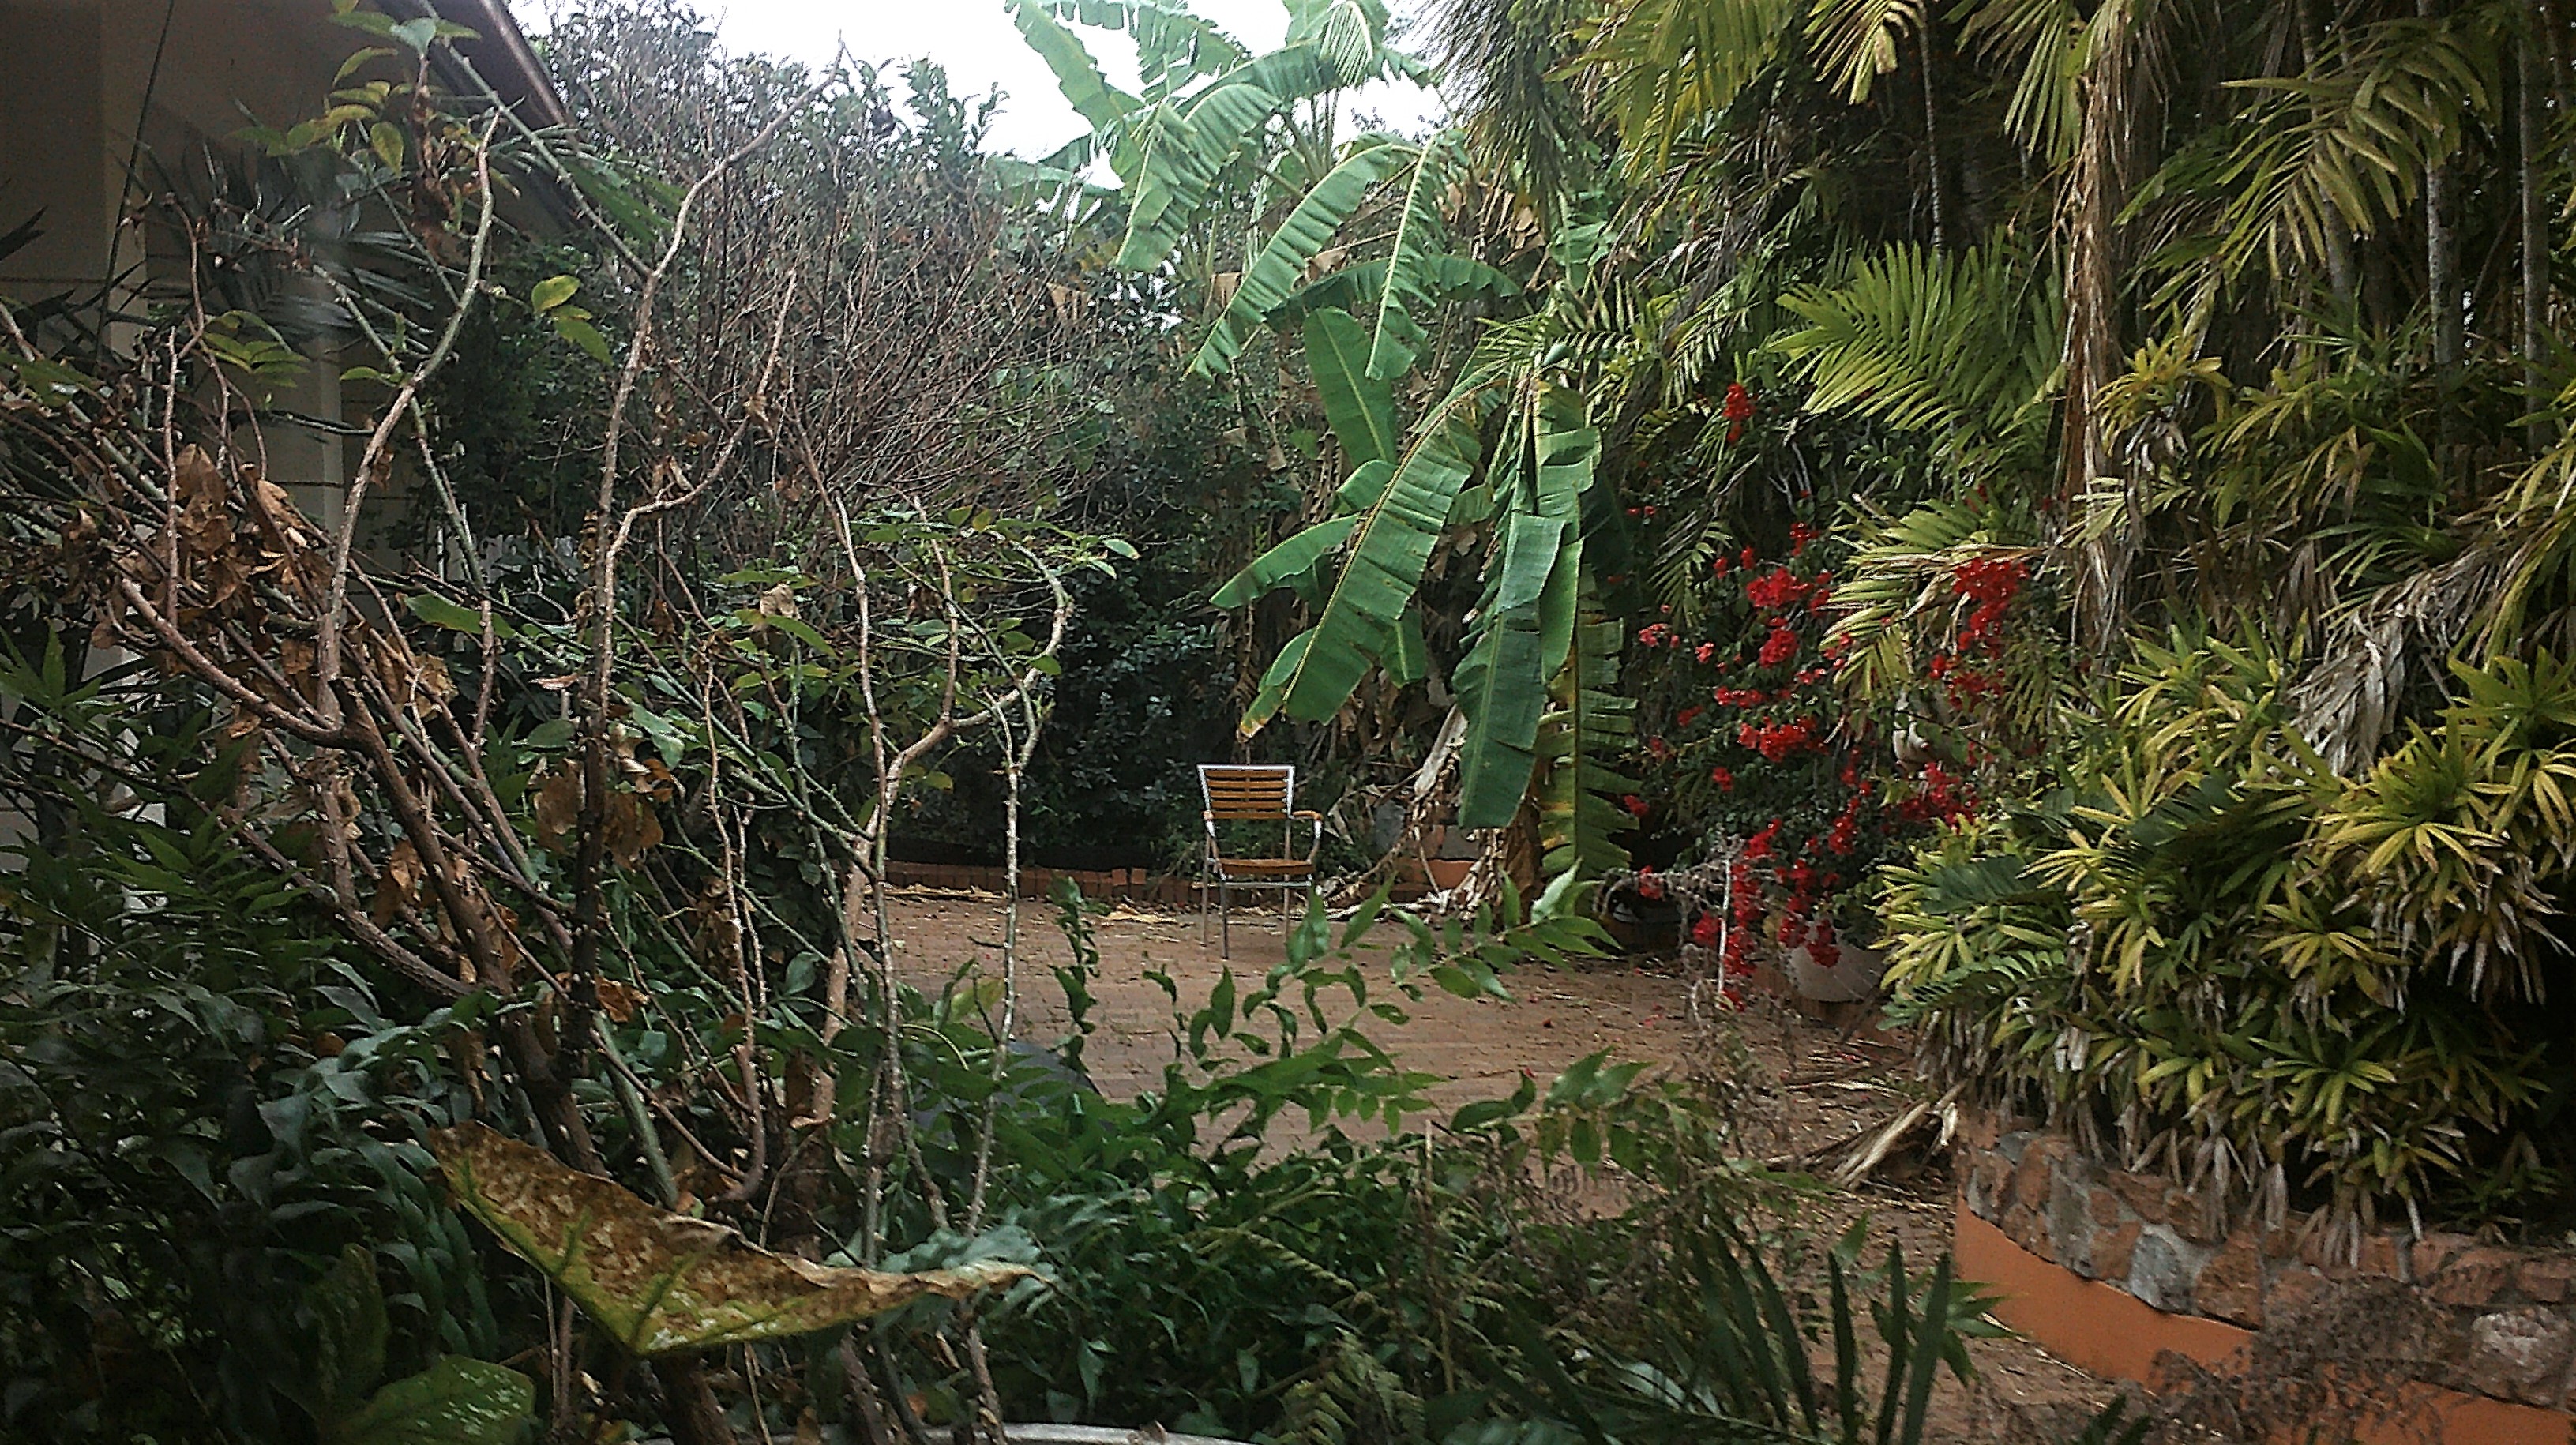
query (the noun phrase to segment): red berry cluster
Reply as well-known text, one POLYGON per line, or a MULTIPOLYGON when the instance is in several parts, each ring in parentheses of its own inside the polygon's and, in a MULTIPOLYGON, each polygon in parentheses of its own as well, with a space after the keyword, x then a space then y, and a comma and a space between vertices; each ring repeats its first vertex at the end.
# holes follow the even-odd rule
POLYGON ((1738 380, 1728 384, 1723 401, 1723 415, 1728 424, 1727 439, 1730 443, 1740 440, 1747 424, 1754 414, 1754 404, 1751 392, 1738 380))

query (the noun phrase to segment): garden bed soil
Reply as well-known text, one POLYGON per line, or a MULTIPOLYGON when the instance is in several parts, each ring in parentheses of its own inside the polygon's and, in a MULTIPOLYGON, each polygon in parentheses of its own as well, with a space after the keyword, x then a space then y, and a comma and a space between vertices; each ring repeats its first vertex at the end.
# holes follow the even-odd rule
MULTIPOLYGON (((1410 1009, 1410 1021, 1369 1031, 1403 1063, 1443 1077, 1430 1094, 1439 1113, 1511 1092, 1524 1072, 1544 1080, 1593 1051, 1673 1067, 1705 1047, 1688 1020, 1684 979, 1671 959, 1628 957, 1583 966, 1529 968, 1508 977, 1509 1000, 1461 999, 1434 989, 1410 1009)), ((1097 920, 1096 1032, 1086 1049, 1087 1070, 1105 1094, 1122 1098, 1156 1085, 1173 1054, 1168 1001, 1147 972, 1166 971, 1191 1007, 1203 1001, 1229 967, 1239 980, 1257 978, 1285 958, 1277 914, 1236 914, 1231 960, 1220 958, 1212 935, 1203 943, 1197 914, 1119 904, 1097 920)), ((1757 994, 1736 1021, 1754 1065, 1769 1081, 1760 1146, 1768 1157, 1842 1157, 1853 1138, 1890 1117, 1908 1095, 1906 1058, 1900 1046, 1757 994)), ((2119 1389, 2017 1338, 1971 1342, 1978 1379, 1965 1390, 1943 1378, 1932 1434, 1937 1441, 2047 1445, 2067 1439, 2119 1389)), ((1825 1190, 1808 1206, 1818 1234, 1835 1234, 1866 1215, 1874 1250, 1895 1242, 1917 1268, 1949 1249, 1954 1182, 1940 1153, 1918 1147, 1898 1152, 1857 1188, 1825 1190)), ((933 987, 971 957, 996 961, 1002 932, 1001 899, 963 890, 905 889, 893 907, 896 956, 906 977, 933 987)), ((1023 1036, 1041 1040, 1064 1034, 1070 1024, 1048 969, 1071 960, 1047 906, 1022 904, 1023 1036)))

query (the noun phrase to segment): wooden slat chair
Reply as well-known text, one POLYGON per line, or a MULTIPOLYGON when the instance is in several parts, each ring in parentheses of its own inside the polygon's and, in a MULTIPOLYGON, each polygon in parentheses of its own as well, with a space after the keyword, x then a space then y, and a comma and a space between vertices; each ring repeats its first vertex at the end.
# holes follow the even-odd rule
POLYGON ((1322 828, 1322 814, 1294 808, 1295 768, 1288 766, 1204 765, 1197 767, 1205 805, 1206 850, 1202 872, 1202 941, 1206 937, 1208 904, 1215 902, 1223 956, 1230 957, 1230 894, 1234 888, 1276 888, 1282 891, 1283 916, 1294 893, 1313 885, 1322 828), (1277 856, 1230 856, 1219 828, 1224 823, 1264 823, 1276 821, 1282 828, 1277 856), (1292 834, 1301 822, 1311 830, 1304 856, 1295 856, 1292 834))

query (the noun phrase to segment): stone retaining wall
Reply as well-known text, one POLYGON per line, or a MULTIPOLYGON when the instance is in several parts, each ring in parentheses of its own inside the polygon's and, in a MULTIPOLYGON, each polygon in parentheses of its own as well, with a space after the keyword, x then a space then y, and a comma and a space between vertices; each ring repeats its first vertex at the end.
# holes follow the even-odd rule
POLYGON ((2411 1286, 2442 1323, 2437 1338, 2426 1342, 2420 1378, 2431 1384, 2547 1409, 2576 1407, 2576 1252, 2487 1245, 2465 1235, 2387 1230, 2363 1236, 2356 1252, 2326 1250, 2323 1231, 2296 1215, 2275 1231, 2240 1222, 2231 1228, 2205 1200, 2161 1177, 2118 1170, 2082 1153, 2062 1134, 1973 1117, 1962 1122, 1957 1163, 1963 1207, 2042 1260, 2126 1292, 2156 1310, 2260 1329, 2268 1318, 2294 1311, 2341 1280, 2381 1278, 2411 1286))

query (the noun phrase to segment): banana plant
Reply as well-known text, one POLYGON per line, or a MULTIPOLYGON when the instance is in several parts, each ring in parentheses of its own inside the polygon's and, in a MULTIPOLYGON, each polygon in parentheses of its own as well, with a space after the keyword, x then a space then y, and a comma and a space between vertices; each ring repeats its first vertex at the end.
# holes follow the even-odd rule
POLYGON ((1399 386, 1420 367, 1435 311, 1459 296, 1513 297, 1510 277, 1453 249, 1447 214, 1465 156, 1460 134, 1446 129, 1422 141, 1363 134, 1315 165, 1297 155, 1294 105, 1368 78, 1422 74, 1420 64, 1387 44, 1380 0, 1291 0, 1287 45, 1272 54, 1176 64, 1174 42, 1148 36, 1196 34, 1149 0, 1010 0, 1020 25, 1094 129, 1088 153, 1108 156, 1127 206, 1118 264, 1145 271, 1166 265, 1192 228, 1223 208, 1228 184, 1267 189, 1312 174, 1275 226, 1250 238, 1233 287, 1198 346, 1193 365, 1204 375, 1228 371, 1264 327, 1299 339, 1347 471, 1324 516, 1268 550, 1215 593, 1216 606, 1241 607, 1278 588, 1294 588, 1313 605, 1314 624, 1282 646, 1241 720, 1247 736, 1281 715, 1308 722, 1334 716, 1373 668, 1400 685, 1428 675, 1417 591, 1443 530, 1474 526, 1491 539, 1468 647, 1453 681, 1464 726, 1458 756, 1463 826, 1507 825, 1545 771, 1551 871, 1614 865, 1608 802, 1584 792, 1617 781, 1595 752, 1625 736, 1625 706, 1603 689, 1615 666, 1617 628, 1578 626, 1578 599, 1586 593, 1585 517, 1608 514, 1595 482, 1600 443, 1580 394, 1552 380, 1539 349, 1501 347, 1479 357, 1406 427, 1399 413, 1399 386), (1149 94, 1130 97, 1109 86, 1065 20, 1134 32, 1149 94))

